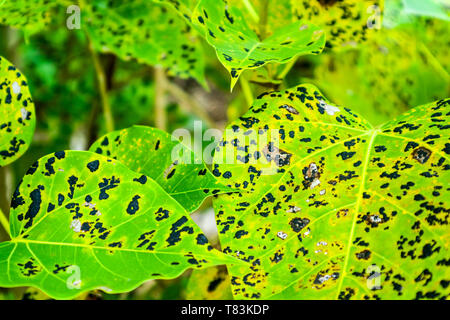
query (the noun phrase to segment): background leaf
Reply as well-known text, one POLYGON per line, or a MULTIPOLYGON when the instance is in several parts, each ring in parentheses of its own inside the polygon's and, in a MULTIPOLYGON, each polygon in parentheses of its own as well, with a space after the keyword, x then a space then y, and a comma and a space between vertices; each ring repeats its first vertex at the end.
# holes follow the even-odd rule
POLYGON ((140 62, 152 65, 162 65, 169 70, 172 75, 182 78, 194 78, 205 87, 203 51, 201 44, 191 29, 172 7, 145 0, 137 0, 122 2, 113 2, 105 0, 96 0, 86 5, 86 14, 89 18, 88 32, 97 50, 113 52, 123 59, 135 58, 140 62))
POLYGON ((60 1, 36 0, 9 0, 0 2, 0 24, 10 25, 10 26, 24 30, 28 34, 32 34, 42 30, 48 26, 51 20, 51 10, 60 3, 60 1))
POLYGON ((363 119, 348 109, 329 103, 313 85, 303 85, 289 90, 267 94, 256 100, 248 113, 231 125, 234 135, 225 136, 222 145, 232 145, 238 161, 234 164, 224 162, 225 148, 216 153, 214 170, 221 175, 221 181, 242 189, 242 193, 220 195, 215 202, 218 229, 223 251, 247 262, 249 266, 229 267, 235 298, 290 299, 378 299, 445 298, 449 296, 448 246, 449 194, 446 184, 449 179, 449 159, 448 119, 450 100, 443 100, 417 108, 375 130, 363 119), (256 138, 273 129, 280 129, 267 142, 258 144, 256 138), (373 291, 367 280, 380 279, 380 288, 373 291), (267 163, 254 161, 255 155, 266 159, 267 163), (280 146, 269 145, 278 139, 280 146))
POLYGON ((36 119, 34 105, 29 91, 27 79, 19 70, 4 58, 0 56, 0 167, 8 164, 14 161, 22 155, 28 148, 34 132, 36 119))
POLYGON ((228 6, 225 1, 214 1, 200 0, 193 13, 192 21, 216 50, 218 58, 231 74, 231 89, 235 85, 241 73, 245 70, 258 68, 269 62, 286 63, 293 58, 305 54, 317 54, 322 51, 325 39, 321 30, 312 24, 305 22, 298 22, 287 25, 277 30, 267 38, 261 40, 250 27, 241 11, 238 7, 228 6))
POLYGON ((326 32, 326 48, 332 48, 337 50, 348 47, 353 47, 362 42, 366 41, 371 35, 377 31, 376 25, 381 26, 381 17, 384 5, 384 0, 372 0, 366 1, 352 0, 322 1, 324 0, 301 1, 291 0, 292 8, 296 17, 300 20, 310 21, 318 26, 324 27, 326 32))
POLYGON ((85 291, 98 288, 111 293, 131 290, 146 280, 153 278, 174 278, 188 268, 200 268, 230 261, 211 247, 205 237, 187 215, 186 211, 163 190, 157 183, 143 175, 135 173, 116 161, 90 152, 70 151, 56 153, 42 158, 30 168, 13 196, 10 223, 12 240, 0 244, 0 286, 35 286, 54 298, 71 298, 85 291))
POLYGON ((90 151, 111 157, 120 161, 133 171, 141 173, 155 180, 165 191, 182 205, 187 212, 195 211, 202 203, 206 197, 216 194, 233 191, 234 190, 222 184, 214 177, 200 158, 195 156, 194 152, 178 141, 172 139, 171 135, 159 129, 141 126, 133 127, 110 133, 100 138, 90 147, 90 151), (181 157, 177 159, 171 157, 174 152, 181 157))

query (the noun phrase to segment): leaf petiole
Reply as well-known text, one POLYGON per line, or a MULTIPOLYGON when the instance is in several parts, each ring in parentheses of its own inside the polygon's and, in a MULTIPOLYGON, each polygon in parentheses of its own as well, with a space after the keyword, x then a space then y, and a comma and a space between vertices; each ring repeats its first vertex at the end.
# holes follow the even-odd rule
POLYGON ((7 218, 6 217, 5 213, 0 209, 0 222, 3 227, 9 236, 10 233, 9 222, 7 218))

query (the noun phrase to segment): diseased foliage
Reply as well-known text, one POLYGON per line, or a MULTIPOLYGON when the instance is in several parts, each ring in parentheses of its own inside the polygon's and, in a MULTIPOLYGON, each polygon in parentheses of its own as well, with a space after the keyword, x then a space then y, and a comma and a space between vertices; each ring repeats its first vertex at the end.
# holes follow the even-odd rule
POLYGON ((151 65, 156 65, 160 64, 169 69, 171 74, 182 78, 194 78, 205 86, 204 72, 203 49, 192 29, 178 15, 172 7, 147 0, 139 0, 115 2, 104 0, 96 0, 86 5, 86 14, 89 15, 88 31, 96 49, 103 51, 111 51, 123 59, 135 58, 139 61, 151 65))
POLYGON ((0 269, 5 271, 0 274, 0 285, 6 287, 31 285, 56 298, 71 298, 85 291, 99 288, 107 292, 118 292, 129 291, 147 279, 176 277, 188 268, 200 268, 232 261, 213 249, 206 238, 181 206, 150 178, 131 171, 117 161, 93 153, 78 151, 66 151, 53 154, 42 158, 30 168, 13 196, 10 223, 12 241, 0 243, 0 269))
POLYGON ((28 148, 34 132, 36 119, 34 105, 29 91, 27 79, 19 70, 4 58, 0 56, 0 167, 8 164, 14 161, 22 155, 28 148))
POLYGON ((182 205, 188 213, 197 209, 206 197, 226 192, 230 192, 234 190, 218 182, 200 159, 194 155, 193 151, 174 139, 167 133, 158 129, 140 126, 135 126, 123 130, 112 132, 100 138, 91 146, 90 151, 95 152, 119 160, 133 171, 141 173, 155 180, 165 191, 182 205))
POLYGON ((268 38, 260 39, 249 26, 242 12, 235 7, 226 5, 226 1, 216 1, 200 0, 193 13, 192 21, 203 33, 207 40, 216 50, 218 58, 231 74, 231 88, 235 85, 240 75, 244 70, 258 68, 269 62, 287 63, 291 59, 303 54, 317 54, 322 51, 325 39, 322 31, 310 23, 304 22, 298 22, 286 25, 272 33, 268 38))
POLYGON ((449 70, 448 7, 431 0, 338 0, 78 0, 0 0, 0 54, 20 65, 30 81, 4 58, 0 57, 0 168, 0 212, 0 249, 0 287, 29 287, 2 291, 0 298, 51 299, 450 299, 449 214, 449 102, 449 70), (211 129, 229 127, 220 145, 206 142, 212 131, 197 130, 199 118, 211 129), (183 127, 194 134, 194 149, 187 134, 176 140, 168 132, 142 125, 151 125, 171 131, 183 127), (202 160, 214 151, 215 157, 211 170, 202 160), (36 103, 39 121, 33 145, 36 103), (214 196, 215 221, 212 213, 210 196, 214 196), (28 88, 33 88, 34 104, 28 88))
POLYGON ((30 34, 40 31, 49 25, 51 18, 51 10, 60 3, 60 0, 56 1, 40 0, 10 0, 0 2, 0 24, 9 25, 13 27, 22 29, 26 32, 30 34))
POLYGON ((229 268, 235 298, 290 299, 376 299, 447 298, 449 294, 448 246, 449 194, 445 181, 449 180, 449 157, 450 151, 448 119, 450 100, 442 100, 416 108, 377 129, 349 109, 331 104, 313 85, 303 85, 281 92, 275 92, 260 96, 246 115, 230 125, 236 134, 224 137, 222 147, 215 157, 214 173, 224 182, 243 191, 237 194, 220 195, 215 202, 218 229, 223 251, 247 262, 248 266, 233 266, 229 268), (236 152, 237 165, 221 164, 228 145, 236 152), (258 138, 273 129, 280 131, 265 143, 258 145, 258 138), (381 288, 371 289, 377 282, 367 286, 369 275, 379 279, 381 288), (266 158, 266 163, 255 162, 255 157, 266 158), (279 146, 273 144, 278 138, 279 146))
POLYGON ((326 47, 338 50, 343 48, 356 46, 358 43, 366 41, 377 29, 381 27, 381 22, 384 0, 369 0, 365 1, 357 0, 321 0, 303 1, 291 0, 294 15, 300 20, 310 21, 316 25, 324 27, 326 31, 327 40, 326 47))
MULTIPOLYGON (((356 51, 350 51, 321 56, 321 63, 316 70, 317 85, 334 101, 346 106, 366 117, 374 125, 381 124, 405 112, 412 106, 420 105, 446 96, 450 89, 450 78, 430 53, 437 46, 445 48, 445 43, 433 43, 423 35, 418 39, 412 35, 411 28, 398 29, 392 30, 385 30, 373 37, 356 51), (359 66, 356 70, 355 65, 359 66)), ((436 38, 442 31, 438 23, 435 28, 428 27, 428 32, 436 38)))

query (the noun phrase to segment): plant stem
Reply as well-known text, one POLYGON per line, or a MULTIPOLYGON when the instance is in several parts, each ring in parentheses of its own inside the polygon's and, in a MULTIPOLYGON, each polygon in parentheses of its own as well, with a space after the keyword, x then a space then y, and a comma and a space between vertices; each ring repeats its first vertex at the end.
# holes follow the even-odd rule
POLYGON ((154 70, 155 74, 154 73, 155 89, 155 126, 162 130, 166 130, 167 128, 166 100, 165 94, 166 90, 166 86, 167 80, 165 76, 164 69, 158 65, 154 70))
POLYGON ((114 121, 108 97, 106 83, 106 79, 104 71, 101 65, 97 54, 94 49, 91 40, 89 43, 89 47, 94 65, 96 73, 101 100, 105 121, 106 128, 108 132, 114 131, 114 121))
POLYGON ((429 50, 426 45, 425 45, 422 43, 420 43, 420 47, 428 58, 428 62, 435 68, 437 72, 439 72, 442 77, 447 81, 449 80, 449 75, 442 65, 436 58, 429 50))
POLYGON ((261 5, 259 17, 259 25, 260 39, 263 40, 266 38, 267 32, 267 26, 268 14, 269 0, 262 0, 261 3, 261 5))
POLYGON ((249 0, 242 0, 244 5, 246 8, 251 17, 256 24, 260 23, 259 22, 259 17, 256 11, 253 6, 250 2, 249 0))
POLYGON ((287 64, 286 63, 284 68, 277 77, 277 79, 284 79, 285 77, 289 72, 295 64, 297 60, 297 58, 293 58, 287 64))
POLYGON ((245 77, 241 75, 240 80, 240 84, 245 98, 248 106, 251 106, 253 102, 254 99, 253 96, 249 83, 245 77))
POLYGON ((0 222, 3 227, 8 235, 10 235, 9 221, 8 220, 6 217, 6 216, 0 208, 0 222))
POLYGON ((187 93, 184 90, 174 83, 167 81, 166 86, 167 90, 170 94, 178 103, 180 107, 184 107, 186 111, 194 113, 197 117, 206 123, 209 128, 215 128, 215 123, 210 117, 206 111, 187 93))

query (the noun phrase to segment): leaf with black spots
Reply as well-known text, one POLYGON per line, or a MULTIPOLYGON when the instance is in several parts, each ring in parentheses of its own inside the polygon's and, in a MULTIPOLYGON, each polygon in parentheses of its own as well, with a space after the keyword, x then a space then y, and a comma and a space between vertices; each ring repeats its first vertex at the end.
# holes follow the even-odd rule
POLYGON ((356 46, 360 43, 365 41, 378 31, 381 27, 381 22, 384 5, 384 0, 369 0, 365 1, 355 0, 331 0, 329 1, 323 0, 301 1, 291 0, 293 14, 297 19, 309 21, 325 29, 327 40, 326 47, 336 50, 356 46))
POLYGON ((182 78, 194 78, 205 87, 203 51, 201 44, 189 25, 182 19, 172 7, 149 0, 139 0, 115 2, 104 0, 96 0, 86 6, 85 12, 89 17, 87 30, 96 49, 107 52, 112 52, 123 59, 135 58, 140 62, 152 65, 161 65, 168 69, 170 74, 182 78))
POLYGON ((56 6, 60 4, 60 1, 36 0, 12 0, 8 1, 2 1, 0 4, 0 25, 5 25, 24 30, 26 33, 31 34, 41 31, 49 25, 51 21, 51 10, 56 6))
POLYGON ((239 8, 223 1, 216 1, 200 0, 195 8, 190 19, 197 29, 216 50, 218 58, 231 74, 231 88, 233 88, 242 72, 247 69, 255 69, 272 62, 283 64, 300 55, 313 54, 319 54, 323 49, 325 42, 325 37, 322 30, 310 23, 299 21, 285 25, 275 31, 265 39, 260 39, 256 33, 250 28, 245 15, 239 8))
POLYGON ((117 161, 94 153, 79 151, 65 151, 45 156, 29 169, 14 194, 11 205, 10 224, 11 241, 0 243, 0 287, 32 286, 37 287, 53 298, 68 299, 97 288, 109 293, 130 291, 148 279, 163 279, 176 277, 189 268, 201 268, 231 262, 232 258, 226 256, 215 250, 205 240, 198 244, 197 237, 205 238, 198 227, 189 217, 188 213, 155 182, 151 178, 143 179, 143 175, 132 171, 117 161))
POLYGON ((142 126, 135 126, 112 132, 100 138, 90 147, 90 151, 98 153, 118 160, 131 169, 153 179, 171 196, 176 200, 189 212, 195 211, 202 203, 204 199, 212 195, 235 191, 224 183, 220 183, 208 169, 201 158, 196 156, 192 150, 164 131, 154 128, 142 126))
POLYGON ((442 100, 416 108, 376 129, 350 109, 332 104, 312 85, 302 85, 288 90, 261 95, 245 115, 230 125, 232 132, 227 132, 214 160, 219 179, 241 189, 241 193, 219 195, 214 201, 219 237, 224 252, 247 262, 248 266, 229 266, 234 298, 289 299, 383 299, 448 298, 449 260, 449 191, 448 187, 450 163, 449 122, 450 99, 442 100), (235 163, 225 162, 225 156, 236 152, 235 163), (224 173, 232 176, 224 180, 224 173), (432 277, 433 281, 426 281, 426 277, 432 277))
POLYGON ((0 167, 7 165, 23 155, 30 145, 34 132, 36 119, 34 106, 29 89, 27 80, 23 74, 14 66, 4 58, 0 56, 0 167))

